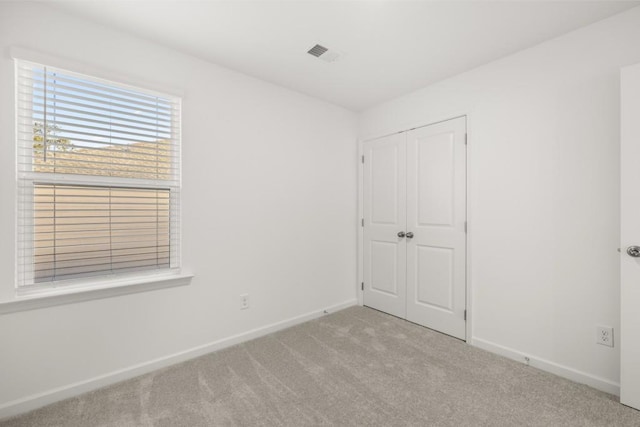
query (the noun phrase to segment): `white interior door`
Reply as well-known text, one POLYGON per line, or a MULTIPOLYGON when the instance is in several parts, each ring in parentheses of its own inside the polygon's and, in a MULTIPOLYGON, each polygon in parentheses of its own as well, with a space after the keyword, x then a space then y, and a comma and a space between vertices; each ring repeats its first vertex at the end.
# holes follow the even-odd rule
POLYGON ((623 69, 621 84, 622 94, 621 165, 621 324, 620 337, 621 363, 621 393, 620 402, 640 410, 640 256, 640 252, 633 251, 633 246, 640 246, 640 193, 638 189, 640 178, 640 64, 623 69))
POLYGON ((462 117, 409 131, 407 135, 407 320, 423 325, 461 339, 466 337, 465 311, 466 303, 466 119, 462 117))
POLYGON ((398 236, 398 232, 404 232, 406 227, 406 149, 404 133, 390 136, 371 141, 364 144, 365 163, 364 168, 364 243, 363 247, 364 263, 364 305, 404 318, 406 311, 406 250, 405 239, 398 236))

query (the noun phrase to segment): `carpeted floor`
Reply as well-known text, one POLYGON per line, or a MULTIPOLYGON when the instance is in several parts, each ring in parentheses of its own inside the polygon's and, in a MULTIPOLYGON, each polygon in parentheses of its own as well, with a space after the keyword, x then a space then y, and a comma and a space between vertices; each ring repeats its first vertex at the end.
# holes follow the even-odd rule
POLYGON ((619 404, 615 397, 472 347, 452 338, 367 308, 353 307, 286 330, 37 410, 0 424, 5 427, 16 426, 304 426, 312 425, 411 426, 640 426, 640 412, 619 404))

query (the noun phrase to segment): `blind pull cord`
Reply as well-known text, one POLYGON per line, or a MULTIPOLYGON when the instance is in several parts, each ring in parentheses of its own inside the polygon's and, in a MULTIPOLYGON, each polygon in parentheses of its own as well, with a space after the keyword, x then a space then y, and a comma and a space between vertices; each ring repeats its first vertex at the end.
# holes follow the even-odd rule
POLYGON ((48 144, 47 131, 47 69, 48 68, 44 67, 44 110, 43 131, 42 129, 43 135, 43 159, 46 164, 47 161, 47 148, 48 144))

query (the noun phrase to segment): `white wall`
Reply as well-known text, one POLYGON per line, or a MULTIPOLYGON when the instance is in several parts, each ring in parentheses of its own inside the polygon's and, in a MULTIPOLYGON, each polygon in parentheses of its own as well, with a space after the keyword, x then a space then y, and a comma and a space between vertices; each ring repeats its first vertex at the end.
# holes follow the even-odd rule
POLYGON ((361 135, 366 138, 465 113, 469 113, 469 217, 473 344, 522 360, 529 355, 533 364, 613 392, 617 391, 619 380, 619 349, 595 345, 595 325, 609 325, 619 330, 619 166, 619 71, 621 66, 640 62, 640 7, 365 111, 361 118, 361 135))
POLYGON ((356 116, 351 112, 59 12, 46 6, 0 2, 0 142, 3 154, 0 159, 0 301, 11 299, 14 291, 14 208, 15 184, 14 145, 13 64, 8 51, 10 45, 29 48, 104 70, 108 74, 121 75, 138 84, 183 92, 183 269, 195 274, 192 285, 16 313, 0 315, 0 407, 8 414, 16 401, 187 350, 268 325, 355 301, 356 266, 356 116), (251 309, 239 311, 239 294, 250 293, 251 309))

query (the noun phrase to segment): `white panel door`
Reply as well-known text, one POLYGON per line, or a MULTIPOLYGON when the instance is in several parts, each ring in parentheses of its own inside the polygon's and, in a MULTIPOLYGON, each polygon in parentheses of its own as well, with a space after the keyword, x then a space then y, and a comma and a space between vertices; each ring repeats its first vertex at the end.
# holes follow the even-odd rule
POLYGON ((398 236, 398 232, 404 232, 406 224, 406 148, 404 133, 390 136, 367 142, 364 146, 365 163, 364 168, 364 271, 364 305, 404 318, 406 310, 406 247, 404 238, 398 236))
POLYGON ((461 339, 466 337, 465 317, 466 297, 466 150, 465 141, 467 119, 463 117, 408 131, 407 137, 407 320, 423 325, 461 339))
POLYGON ((640 247, 640 193, 638 189, 640 178, 640 64, 634 66, 623 69, 621 83, 622 94, 621 160, 621 325, 620 332, 621 374, 620 383, 621 389, 620 402, 640 410, 640 251, 634 251, 634 246, 640 247))

